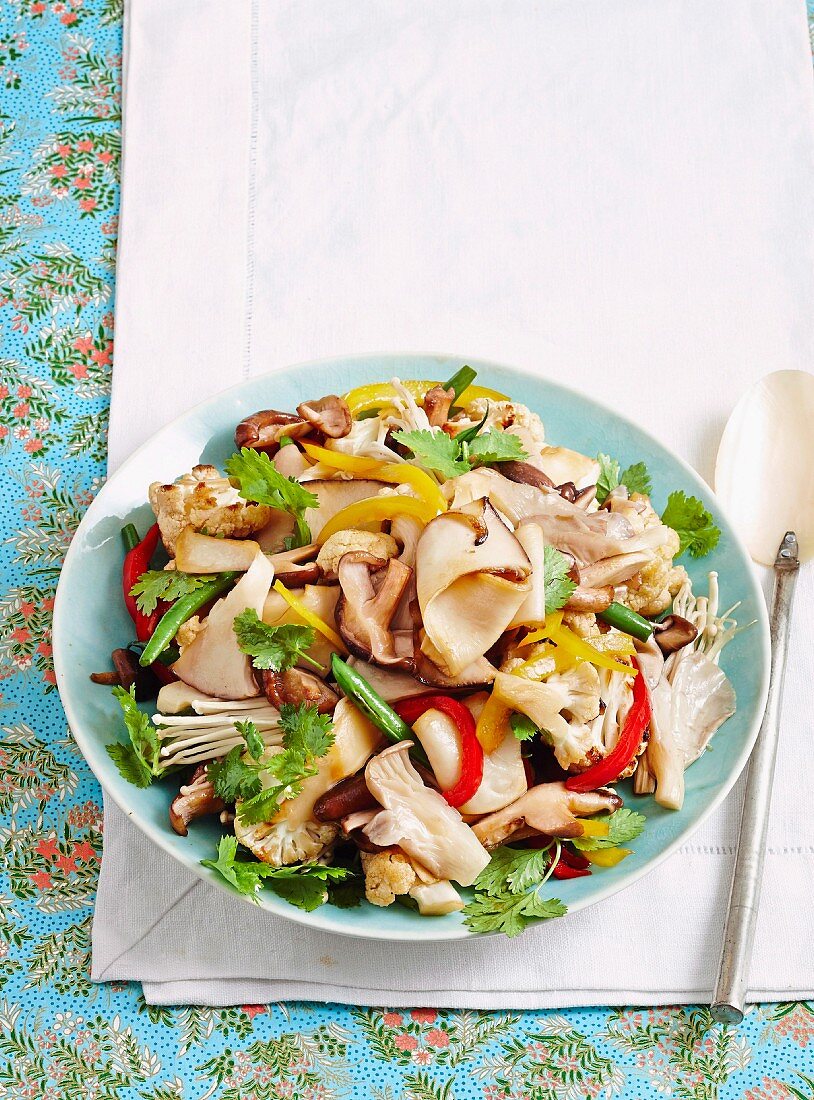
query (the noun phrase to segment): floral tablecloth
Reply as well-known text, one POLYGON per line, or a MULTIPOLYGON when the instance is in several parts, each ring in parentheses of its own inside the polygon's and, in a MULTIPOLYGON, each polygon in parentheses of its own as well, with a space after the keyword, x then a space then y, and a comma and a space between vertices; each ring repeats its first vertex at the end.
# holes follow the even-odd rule
POLYGON ((4 862, 0 900, 0 1098, 48 1097, 52 1100, 265 1100, 269 1098, 371 1097, 375 1100, 581 1100, 585 1097, 814 1100, 814 1003, 758 1005, 738 1030, 717 1027, 704 1007, 645 1009, 618 1007, 560 1012, 387 1011, 304 1004, 150 1010, 134 984, 95 986, 88 981, 91 915, 101 846, 101 791, 70 738, 54 685, 50 638, 51 611, 60 563, 77 523, 103 477, 109 388, 113 359, 113 305, 120 149, 120 84, 122 0, 0 0, 0 679, 0 808, 4 862))

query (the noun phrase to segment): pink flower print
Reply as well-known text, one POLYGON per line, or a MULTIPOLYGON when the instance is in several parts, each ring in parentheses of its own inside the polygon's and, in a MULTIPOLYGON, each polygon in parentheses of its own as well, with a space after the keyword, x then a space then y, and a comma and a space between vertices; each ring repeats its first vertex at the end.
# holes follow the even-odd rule
POLYGON ((77 14, 73 12, 64 12, 60 17, 60 22, 64 24, 65 26, 69 26, 76 22, 78 18, 77 14))
POLYGON ((45 682, 54 685, 56 684, 55 673, 53 670, 49 670, 44 673, 43 678, 45 682))
POLYGON ((387 1012, 383 1014, 383 1022, 386 1027, 391 1028, 396 1028, 401 1026, 403 1022, 403 1018, 401 1014, 396 1012, 387 1012))
POLYGON ((414 1063, 424 1066, 431 1064, 432 1060, 432 1055, 429 1050, 420 1049, 412 1051, 412 1059, 414 1063))
POLYGON ((86 378, 88 374, 88 368, 86 364, 82 363, 76 363, 68 366, 69 372, 78 380, 86 378))
POLYGON ((25 619, 30 618, 34 614, 35 606, 33 603, 27 601, 23 601, 20 606, 20 612, 25 619))
POLYGON ((266 1005, 249 1004, 241 1006, 243 1012, 253 1020, 255 1016, 266 1013, 267 1009, 266 1005))
POLYGON ((72 151, 72 146, 69 144, 57 144, 57 152, 62 158, 66 157, 70 155, 72 151))
POLYGON ((51 170, 52 176, 56 178, 63 178, 67 173, 67 168, 63 165, 59 164, 54 166, 51 170))
POLYGON ((114 154, 109 151, 104 151, 96 155, 97 159, 105 165, 109 165, 114 158, 114 154))
POLYGON ((113 348, 113 341, 107 341, 104 349, 91 351, 91 358, 100 366, 106 366, 110 364, 111 360, 111 355, 113 348))
POLYGON ((46 9, 46 3, 41 0, 35 0, 35 2, 31 4, 30 13, 34 16, 42 15, 46 9))
POLYGON ((4 384, 0 384, 0 400, 5 398, 9 396, 9 391, 8 386, 4 384))
POLYGON ((431 1045, 438 1048, 447 1047, 450 1041, 448 1033, 440 1028, 430 1029, 426 1036, 426 1041, 431 1045))
POLYGON ((91 212, 97 205, 96 199, 92 197, 88 197, 80 200, 79 204, 81 209, 86 212, 91 212))
POLYGON ((437 1017, 437 1011, 433 1009, 419 1008, 410 1011, 410 1015, 413 1020, 418 1023, 433 1023, 437 1017))
POLYGON ((78 152, 88 152, 92 151, 93 147, 93 143, 91 139, 83 139, 82 141, 78 142, 76 147, 78 152))
POLYGON ((415 1036, 408 1034, 401 1034, 395 1037, 394 1043, 397 1049, 404 1051, 412 1051, 418 1048, 418 1041, 415 1036))
POLYGON ((18 398, 23 399, 29 398, 32 394, 32 390, 30 386, 24 385, 18 385, 16 393, 18 398))
POLYGON ((24 419, 29 415, 30 407, 28 403, 23 400, 16 405, 12 411, 15 418, 20 419, 24 419))
POLYGON ((0 425, 0 439, 4 438, 8 435, 9 431, 8 427, 4 425, 0 425))
POLYGON ((31 633, 26 627, 20 627, 11 632, 11 638, 15 641, 21 644, 27 643, 32 637, 31 633))
POLYGON ((50 643, 46 642, 40 642, 37 647, 37 653, 42 656, 49 657, 52 653, 52 647, 50 643))
POLYGON ((25 452, 32 454, 44 448, 43 440, 37 438, 33 438, 24 443, 24 448, 25 452))
POLYGON ((54 598, 47 598, 42 601, 43 610, 47 611, 53 611, 55 601, 54 598))
POLYGON ((38 872, 30 876, 30 878, 39 891, 43 891, 50 888, 52 885, 51 875, 46 872, 38 872))
POLYGON ((73 342, 72 347, 76 350, 83 354, 88 354, 93 347, 93 338, 88 334, 87 336, 79 337, 73 342))
POLYGON ((73 182, 73 186, 77 189, 83 190, 89 188, 91 184, 90 180, 84 176, 77 176, 73 182))

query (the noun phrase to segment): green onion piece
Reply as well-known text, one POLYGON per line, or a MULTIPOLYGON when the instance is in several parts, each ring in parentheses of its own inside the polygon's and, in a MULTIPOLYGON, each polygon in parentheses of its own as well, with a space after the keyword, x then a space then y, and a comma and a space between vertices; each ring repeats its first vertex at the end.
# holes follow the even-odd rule
POLYGON ((617 602, 612 602, 605 611, 598 613, 598 617, 613 627, 633 637, 645 642, 649 640, 654 630, 653 624, 624 605, 617 602))
POLYGON ((121 536, 126 552, 133 550, 141 541, 136 527, 131 523, 129 523, 121 529, 121 536))
POLYGON ((477 372, 468 366, 464 366, 455 373, 443 386, 444 390, 452 388, 454 392, 454 396, 453 400, 457 400, 460 396, 472 383, 476 377, 477 372))

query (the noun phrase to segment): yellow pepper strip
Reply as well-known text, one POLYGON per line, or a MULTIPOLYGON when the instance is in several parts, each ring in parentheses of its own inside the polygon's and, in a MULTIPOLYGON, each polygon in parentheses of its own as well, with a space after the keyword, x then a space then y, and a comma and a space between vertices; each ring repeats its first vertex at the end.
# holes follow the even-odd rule
MULTIPOLYGON (((601 867, 611 867, 615 866, 632 853, 631 850, 618 847, 610 847, 612 848, 599 849, 592 851, 583 850, 580 854, 584 855, 587 860, 591 863, 601 867)), ((586 824, 583 820, 582 825, 586 824)))
POLYGON ((339 634, 334 630, 283 585, 281 581, 277 580, 273 583, 273 588, 302 620, 325 637, 342 655, 348 655, 348 650, 339 634))
POLYGON ((424 470, 408 463, 382 463, 372 459, 348 455, 305 442, 303 449, 313 459, 335 469, 360 475, 388 483, 408 485, 417 493, 420 498, 436 508, 436 512, 447 511, 447 503, 437 484, 424 470))
POLYGON ((346 454, 340 451, 331 450, 305 441, 302 445, 306 454, 316 462, 320 462, 333 469, 363 475, 369 474, 383 464, 377 459, 346 454))
POLYGON ((547 639, 577 659, 587 661, 595 666, 621 672, 629 676, 635 676, 638 672, 628 663, 614 658, 591 645, 570 629, 562 624, 562 612, 556 612, 547 616, 542 627, 526 636, 517 648, 522 648, 539 641, 547 639))
POLYGON ((388 496, 373 497, 352 503, 338 513, 323 527, 316 541, 321 545, 335 532, 356 527, 368 523, 391 519, 401 515, 409 515, 428 523, 436 516, 438 510, 427 502, 411 496, 395 494, 388 496))
MULTIPOLYGON (((345 399, 353 416, 357 417, 362 413, 391 404, 397 393, 391 383, 378 383, 358 387, 345 394, 345 399)), ((479 398, 486 398, 493 401, 508 400, 507 396, 495 390, 486 387, 470 385, 460 396, 456 404, 463 407, 479 398)), ((423 402, 424 395, 433 386, 440 383, 428 380, 405 380, 401 383, 419 405, 423 402)))
POLYGON ((509 726, 509 720, 512 713, 512 708, 506 705, 491 693, 478 719, 476 727, 476 736, 484 752, 488 754, 493 752, 501 743, 509 726))
POLYGON ((580 823, 583 828, 583 836, 587 837, 602 838, 606 838, 609 834, 609 825, 607 821, 591 819, 580 819, 580 823))

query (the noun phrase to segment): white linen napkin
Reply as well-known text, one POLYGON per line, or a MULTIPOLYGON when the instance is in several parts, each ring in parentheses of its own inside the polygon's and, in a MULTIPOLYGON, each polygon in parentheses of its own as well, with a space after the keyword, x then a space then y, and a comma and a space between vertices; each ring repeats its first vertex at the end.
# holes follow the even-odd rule
MULTIPOLYGON (((515 363, 576 385, 641 421, 709 477, 720 430, 737 397, 753 379, 774 368, 808 369, 814 361, 814 215, 809 204, 814 152, 814 101, 802 0, 620 0, 615 4, 511 0, 296 0, 130 0, 126 10, 125 155, 117 299, 117 339, 110 438, 110 470, 168 419, 233 382, 290 363, 339 353, 384 350, 448 350, 515 363)), ((255 911, 199 881, 156 849, 108 801, 105 818, 105 852, 93 931, 93 977, 142 979, 147 1002, 224 1004, 300 998, 350 1002, 498 1008, 694 1001, 709 996, 719 947, 740 803, 736 793, 678 854, 626 892, 518 939, 394 946, 327 935, 255 911)), ((805 933, 814 898, 814 818, 808 806, 814 772, 806 722, 814 667, 805 629, 814 608, 810 571, 802 576, 751 990, 755 1000, 814 995, 814 959, 805 933)))

